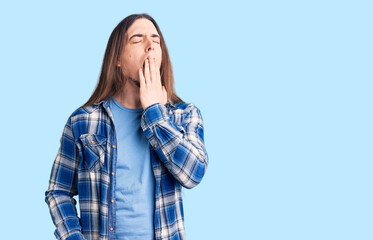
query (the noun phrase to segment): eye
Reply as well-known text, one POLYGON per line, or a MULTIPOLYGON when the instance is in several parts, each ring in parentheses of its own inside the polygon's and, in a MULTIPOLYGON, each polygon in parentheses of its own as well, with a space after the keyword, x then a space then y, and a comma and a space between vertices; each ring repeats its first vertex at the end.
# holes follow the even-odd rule
POLYGON ((140 41, 136 41, 138 42, 133 42, 134 44, 142 42, 140 41))
POLYGON ((156 41, 152 41, 155 43, 160 44, 160 43, 156 41))

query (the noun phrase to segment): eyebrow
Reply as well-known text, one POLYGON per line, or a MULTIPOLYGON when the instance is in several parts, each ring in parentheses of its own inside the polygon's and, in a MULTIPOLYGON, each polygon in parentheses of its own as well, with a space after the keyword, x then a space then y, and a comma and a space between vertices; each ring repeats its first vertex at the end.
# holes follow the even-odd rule
MULTIPOLYGON (((137 37, 143 37, 143 34, 136 34, 132 35, 129 39, 129 42, 132 38, 137 37)), ((160 36, 156 34, 152 34, 151 37, 156 37, 160 39, 160 36)))

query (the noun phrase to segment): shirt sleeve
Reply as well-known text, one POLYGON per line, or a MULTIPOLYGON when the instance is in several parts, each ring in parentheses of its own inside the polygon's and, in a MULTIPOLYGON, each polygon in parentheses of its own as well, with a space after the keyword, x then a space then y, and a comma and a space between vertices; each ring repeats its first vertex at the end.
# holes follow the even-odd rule
POLYGON ((77 215, 76 206, 76 200, 72 197, 78 194, 77 187, 77 180, 78 168, 80 157, 79 151, 75 143, 75 139, 73 133, 71 123, 71 116, 64 127, 62 136, 60 140, 60 146, 52 167, 49 183, 49 187, 45 193, 45 201, 48 205, 53 222, 56 227, 56 229, 54 233, 56 238, 60 240, 83 240, 85 239, 81 231, 80 221, 77 215))
POLYGON ((155 151, 164 165, 179 182, 183 186, 189 189, 194 187, 200 183, 208 167, 208 155, 205 147, 204 138, 204 128, 203 119, 200 110, 192 103, 185 109, 186 113, 185 117, 180 126, 171 121, 166 107, 160 103, 156 103, 147 107, 144 111, 141 121, 141 125, 145 135, 155 151))

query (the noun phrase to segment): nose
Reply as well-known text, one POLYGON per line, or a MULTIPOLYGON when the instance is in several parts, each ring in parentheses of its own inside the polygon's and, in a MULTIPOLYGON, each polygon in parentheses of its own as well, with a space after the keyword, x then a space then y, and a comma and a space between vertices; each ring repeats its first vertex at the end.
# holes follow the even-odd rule
POLYGON ((147 38, 146 48, 146 52, 148 52, 152 50, 154 51, 155 45, 155 43, 151 40, 153 39, 147 38))

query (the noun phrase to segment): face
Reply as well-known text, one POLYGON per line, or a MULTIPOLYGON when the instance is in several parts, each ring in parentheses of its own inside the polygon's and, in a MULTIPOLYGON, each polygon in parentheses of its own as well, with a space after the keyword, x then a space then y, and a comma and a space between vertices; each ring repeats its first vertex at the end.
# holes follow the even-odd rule
POLYGON ((124 47, 119 60, 117 64, 122 70, 123 74, 126 78, 131 78, 139 83, 138 69, 142 67, 144 70, 145 59, 150 55, 155 57, 156 67, 159 69, 161 65, 162 57, 162 50, 160 44, 160 37, 153 23, 147 19, 143 18, 134 21, 127 31, 126 38, 127 41, 124 47))

